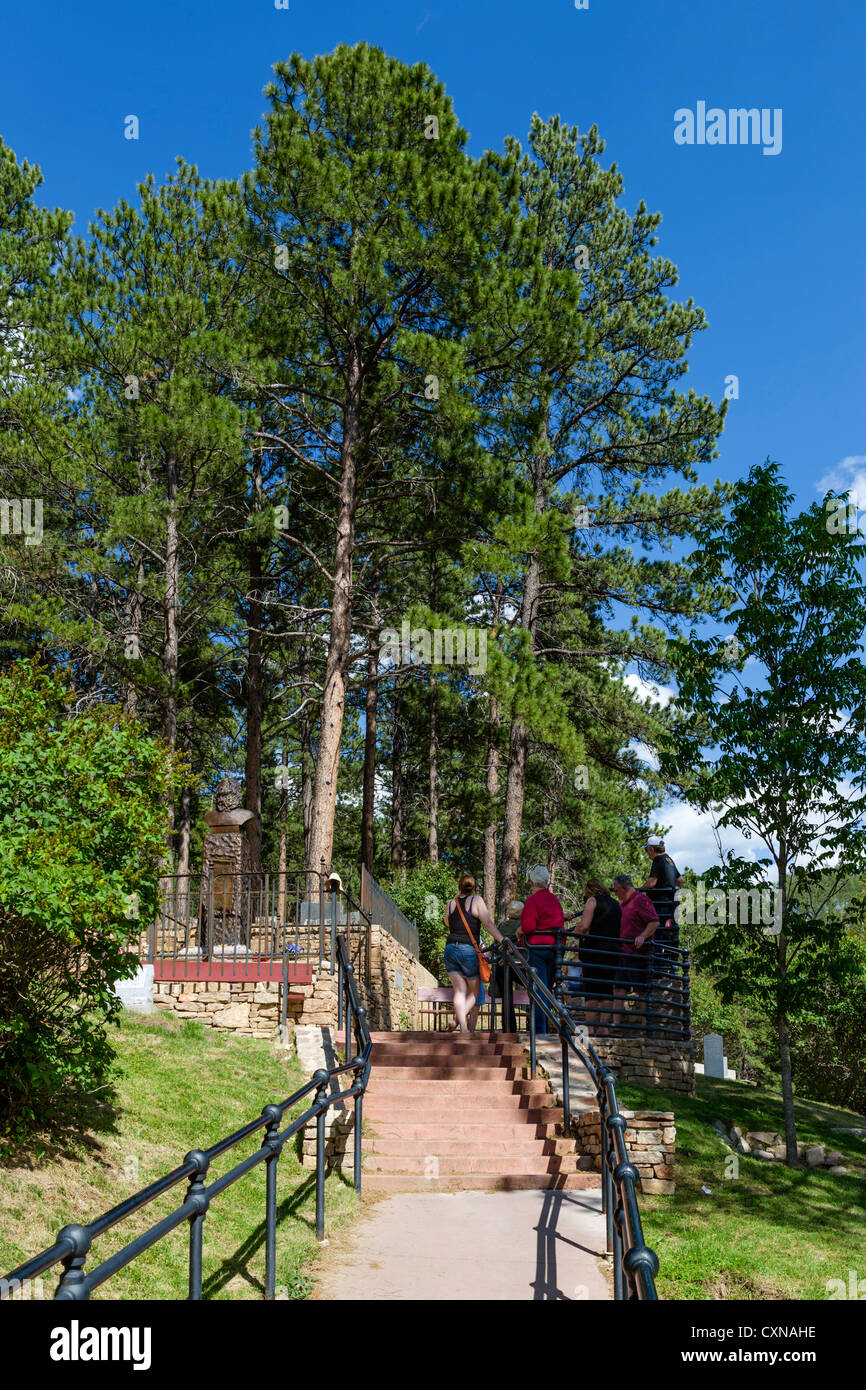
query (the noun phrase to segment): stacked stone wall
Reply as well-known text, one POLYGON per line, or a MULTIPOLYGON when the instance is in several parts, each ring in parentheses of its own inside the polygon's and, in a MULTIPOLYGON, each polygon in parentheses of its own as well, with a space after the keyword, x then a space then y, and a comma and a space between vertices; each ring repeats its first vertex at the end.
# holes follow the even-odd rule
MULTIPOLYGON (((281 1022, 281 981, 229 981, 158 981, 154 983, 154 1006, 178 1017, 258 1037, 276 1036, 281 1022)), ((366 941, 356 932, 350 943, 360 1002, 366 1009, 370 1031, 390 1031, 418 1027, 417 977, 418 963, 413 955, 388 932, 374 924, 370 940, 370 984, 365 983, 364 957, 366 941)), ((337 979, 327 962, 314 968, 310 984, 290 982, 287 1009, 288 1041, 298 1025, 311 1025, 336 1031, 338 1015, 337 979)))
MULTIPOLYGON (((672 1194, 675 1190, 676 1131, 674 1113, 666 1111, 637 1111, 621 1110, 622 1115, 626 1118, 625 1142, 628 1155, 638 1172, 641 1190, 648 1194, 672 1194)), ((602 1140, 599 1110, 589 1110, 573 1118, 572 1127, 581 1155, 579 1167, 600 1171, 602 1166, 602 1140)))
POLYGON ((638 1085, 693 1095, 695 1090, 694 1043, 657 1040, 641 1036, 629 1037, 592 1037, 591 1041, 601 1062, 610 1068, 620 1083, 632 1082, 638 1085))

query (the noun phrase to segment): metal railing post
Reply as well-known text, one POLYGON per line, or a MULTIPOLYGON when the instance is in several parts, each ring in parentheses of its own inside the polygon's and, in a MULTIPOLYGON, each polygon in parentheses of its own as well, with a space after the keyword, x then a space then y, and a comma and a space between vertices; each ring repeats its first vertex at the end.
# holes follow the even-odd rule
POLYGON ((315 1100, 317 1141, 316 1146, 316 1210, 315 1215, 316 1237, 319 1242, 324 1240, 325 1230, 325 1115, 328 1108, 326 1089, 330 1076, 326 1070, 317 1070, 312 1079, 317 1083, 316 1102, 315 1100))
POLYGON ((278 1135, 281 1112, 280 1107, 268 1104, 261 1113, 267 1118, 267 1129, 261 1146, 269 1151, 266 1163, 266 1225, 265 1252, 266 1258, 265 1301, 275 1301, 276 1265, 277 1197, 277 1165, 281 1151, 278 1135))
POLYGON ((321 972, 324 956, 324 932, 325 928, 324 919, 324 870, 325 860, 323 855, 320 859, 319 890, 319 971, 321 972))
POLYGON ((89 1291, 84 1284, 85 1277, 84 1266, 91 1243, 91 1236, 83 1226, 74 1224, 63 1227, 58 1233, 57 1242, 67 1239, 73 1240, 75 1247, 73 1253, 63 1260, 64 1270, 54 1300, 88 1301, 90 1296, 89 1291))
POLYGON ((570 1089, 568 1043, 566 1035, 561 1032, 562 1068, 562 1085, 565 1133, 568 1137, 571 1132, 570 1089))
MULTIPOLYGON (((345 1004, 345 1060, 348 1063, 352 1048, 351 1037, 351 1017, 350 1002, 349 981, 344 975, 343 984, 346 993, 345 1004)), ((347 962, 346 976, 354 976, 354 969, 351 962, 347 962)))
POLYGON ((535 1080, 536 1070, 536 1017, 534 993, 532 976, 530 974, 529 979, 528 1000, 530 1047, 530 1077, 535 1080))
POLYGON ((195 1171, 191 1178, 185 1201, 195 1203, 196 1210, 189 1220, 190 1233, 189 1242, 189 1290, 188 1297, 190 1301, 202 1301, 202 1272, 203 1226, 209 1203, 204 1182, 210 1159, 201 1151, 192 1151, 185 1156, 184 1163, 194 1163, 195 1171))

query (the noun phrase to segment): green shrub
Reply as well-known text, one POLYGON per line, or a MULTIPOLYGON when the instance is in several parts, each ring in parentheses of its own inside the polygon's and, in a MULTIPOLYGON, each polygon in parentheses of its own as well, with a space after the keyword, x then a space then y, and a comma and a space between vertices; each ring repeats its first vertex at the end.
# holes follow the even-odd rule
POLYGON ((419 933, 419 952, 421 964, 447 986, 449 982, 444 970, 442 959, 446 934, 443 921, 446 904, 456 891, 457 881, 453 868, 446 864, 433 865, 428 863, 417 866, 402 876, 397 876, 382 886, 405 915, 416 923, 419 933))
POLYGON ((147 736, 139 723, 114 706, 97 705, 76 713, 64 683, 35 662, 21 662, 0 679, 0 1127, 21 1129, 44 1114, 47 1104, 65 1093, 92 1088, 103 1081, 112 1056, 105 1025, 120 1010, 113 985, 134 974, 139 960, 134 950, 142 924, 152 920, 157 899, 161 863, 166 849, 166 798, 177 790, 183 771, 166 746, 147 736))

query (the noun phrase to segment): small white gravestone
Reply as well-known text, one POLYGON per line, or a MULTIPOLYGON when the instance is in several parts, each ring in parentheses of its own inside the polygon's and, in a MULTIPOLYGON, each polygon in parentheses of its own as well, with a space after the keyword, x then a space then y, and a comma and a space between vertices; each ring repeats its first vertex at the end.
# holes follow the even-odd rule
POLYGON ((704 1075, 720 1079, 725 1079, 726 1059, 723 1054, 723 1037, 715 1033, 704 1036, 703 1045, 704 1075))
POLYGON ((115 992, 119 997, 124 1008, 133 1012, 148 1013, 155 1011, 153 1000, 154 968, 152 964, 141 964, 134 978, 118 981, 115 987, 115 992))

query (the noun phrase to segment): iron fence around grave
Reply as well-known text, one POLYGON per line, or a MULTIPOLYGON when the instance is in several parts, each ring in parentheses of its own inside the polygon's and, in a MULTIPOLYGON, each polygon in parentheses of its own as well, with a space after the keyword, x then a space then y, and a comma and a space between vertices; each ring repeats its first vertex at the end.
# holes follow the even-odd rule
POLYGON ((157 913, 141 943, 144 958, 172 978, 277 979, 293 961, 299 965, 336 968, 336 938, 344 934, 350 959, 369 984, 370 943, 369 938, 370 918, 343 887, 338 876, 301 869, 238 872, 211 868, 209 874, 172 875, 164 878, 157 913))
POLYGON ((362 910, 369 920, 386 930, 418 960, 420 952, 418 928, 399 908, 362 864, 360 898, 362 910))

